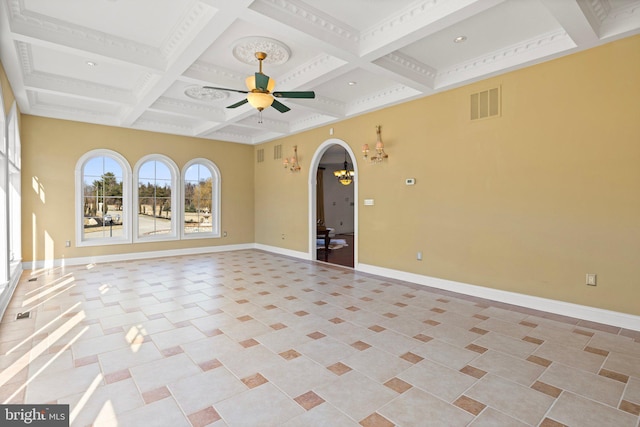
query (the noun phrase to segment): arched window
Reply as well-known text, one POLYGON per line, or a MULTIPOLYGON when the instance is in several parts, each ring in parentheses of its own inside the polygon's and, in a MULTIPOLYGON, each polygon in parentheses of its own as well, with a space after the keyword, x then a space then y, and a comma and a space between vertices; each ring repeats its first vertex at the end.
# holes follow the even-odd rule
POLYGON ((118 153, 110 150, 100 149, 91 151, 80 158, 76 165, 76 240, 77 246, 84 246, 127 243, 131 243, 131 199, 130 195, 131 179, 131 169, 125 158, 118 153))
POLYGON ((182 209, 183 217, 182 238, 203 238, 220 236, 220 174, 216 164, 206 159, 199 158, 192 160, 185 165, 182 178, 183 186, 182 209))
POLYGON ((154 154, 143 157, 134 168, 134 180, 137 184, 137 191, 134 191, 134 205, 137 213, 134 217, 134 239, 138 241, 149 240, 170 240, 179 238, 177 228, 179 216, 179 187, 177 183, 179 170, 173 161, 165 156, 154 154))

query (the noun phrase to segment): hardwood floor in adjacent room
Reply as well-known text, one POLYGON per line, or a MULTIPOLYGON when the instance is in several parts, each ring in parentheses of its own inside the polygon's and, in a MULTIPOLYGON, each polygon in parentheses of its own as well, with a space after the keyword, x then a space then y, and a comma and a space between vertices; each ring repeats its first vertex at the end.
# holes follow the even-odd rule
POLYGON ((346 241, 346 245, 339 249, 330 249, 326 254, 324 249, 317 249, 317 260, 339 265, 354 268, 354 237, 353 232, 349 234, 337 234, 332 240, 342 239, 346 241))

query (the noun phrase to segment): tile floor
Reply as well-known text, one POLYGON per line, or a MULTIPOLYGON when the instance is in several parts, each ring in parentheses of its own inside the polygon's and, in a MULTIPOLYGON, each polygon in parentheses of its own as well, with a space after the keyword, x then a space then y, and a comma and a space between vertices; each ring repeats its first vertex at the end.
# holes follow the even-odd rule
POLYGON ((345 268, 289 258, 255 250, 113 263, 25 273, 0 327, 0 401, 7 403, 69 403, 73 426, 392 426, 640 426, 640 333, 469 297, 355 272, 345 268), (16 320, 17 312, 31 311, 31 318, 16 320))

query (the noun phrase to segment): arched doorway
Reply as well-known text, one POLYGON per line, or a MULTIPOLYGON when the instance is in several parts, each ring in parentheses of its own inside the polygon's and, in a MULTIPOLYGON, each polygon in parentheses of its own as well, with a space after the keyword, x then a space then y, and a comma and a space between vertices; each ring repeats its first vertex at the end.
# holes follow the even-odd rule
POLYGON ((309 254, 311 259, 334 263, 355 268, 358 262, 358 246, 357 242, 358 218, 358 171, 354 153, 345 141, 338 139, 332 138, 323 142, 316 151, 312 159, 309 171, 309 254), (321 165, 325 166, 323 187, 335 190, 331 199, 332 194, 325 191, 325 226, 331 229, 330 240, 331 244, 329 249, 323 248, 318 251, 318 246, 324 246, 324 239, 317 239, 318 227, 318 172, 321 165), (333 175, 333 170, 338 167, 342 168, 345 157, 355 173, 354 181, 343 189, 338 189, 334 187, 336 179, 333 175), (345 260, 349 258, 350 254, 350 265, 345 265, 345 260), (334 209, 339 211, 331 213, 334 209), (328 223, 332 221, 336 223, 328 223))

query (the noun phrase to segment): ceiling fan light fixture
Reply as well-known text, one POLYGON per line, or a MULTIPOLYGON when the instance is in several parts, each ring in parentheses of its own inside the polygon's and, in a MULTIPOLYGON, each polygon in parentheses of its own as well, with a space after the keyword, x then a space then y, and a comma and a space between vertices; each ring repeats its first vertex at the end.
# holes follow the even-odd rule
POLYGON ((267 93, 255 92, 251 92, 247 94, 247 99, 250 105, 260 111, 261 111, 270 106, 271 106, 274 100, 273 96, 267 93))

